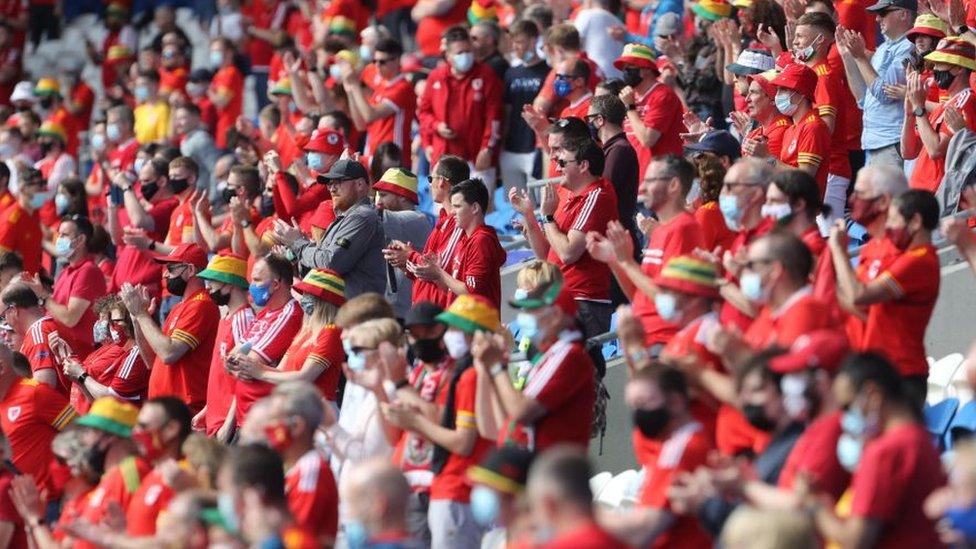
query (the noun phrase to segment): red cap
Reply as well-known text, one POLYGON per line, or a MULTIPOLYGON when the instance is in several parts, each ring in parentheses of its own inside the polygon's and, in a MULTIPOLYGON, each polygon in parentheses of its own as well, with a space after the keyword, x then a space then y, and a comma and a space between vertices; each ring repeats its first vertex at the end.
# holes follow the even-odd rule
POLYGON ((776 87, 770 82, 780 73, 775 69, 774 69, 761 73, 747 76, 747 79, 751 82, 755 82, 769 98, 774 98, 776 93, 776 87))
POLYGON ((786 66, 780 74, 773 79, 770 83, 775 86, 792 90, 802 95, 813 102, 818 78, 816 73, 810 68, 805 65, 797 63, 793 63, 786 66))
POLYGON ((814 368, 821 368, 832 374, 840 370, 841 363, 847 355, 850 348, 847 337, 842 331, 825 329, 805 334, 796 339, 787 353, 771 359, 769 365, 773 372, 784 374, 798 372, 814 368))
POLYGON ((342 153, 345 148, 345 141, 341 133, 331 129, 315 130, 308 143, 304 146, 304 150, 309 151, 338 155, 342 153))
POLYGON ((208 263, 206 252, 201 247, 194 243, 184 243, 177 246, 170 254, 166 255, 161 254, 154 258, 158 263, 185 263, 193 265, 198 271, 206 268, 208 263))

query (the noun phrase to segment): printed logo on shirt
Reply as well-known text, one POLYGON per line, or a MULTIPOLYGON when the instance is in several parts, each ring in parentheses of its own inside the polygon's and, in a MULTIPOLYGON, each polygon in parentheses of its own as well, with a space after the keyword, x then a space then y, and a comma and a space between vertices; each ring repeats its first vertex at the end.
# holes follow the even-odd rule
POLYGON ((477 91, 482 89, 484 85, 483 79, 479 78, 477 78, 472 81, 472 88, 477 91))
POLYGON ((22 409, 21 406, 14 406, 8 409, 7 416, 9 421, 14 422, 18 419, 21 414, 22 409))
POLYGON ((798 140, 794 139, 793 142, 792 140, 788 149, 788 154, 793 154, 796 150, 798 142, 798 140))
POLYGON ((468 275, 466 278, 466 285, 473 288, 477 287, 476 279, 473 275, 468 275))

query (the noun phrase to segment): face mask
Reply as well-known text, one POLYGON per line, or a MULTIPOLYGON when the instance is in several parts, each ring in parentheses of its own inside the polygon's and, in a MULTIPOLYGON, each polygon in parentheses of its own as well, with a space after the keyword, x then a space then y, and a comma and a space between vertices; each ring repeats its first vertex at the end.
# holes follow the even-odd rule
POLYGON ((52 142, 44 141, 39 143, 40 150, 42 155, 45 156, 49 154, 53 146, 52 142))
POLYGON ((433 338, 429 339, 416 339, 411 346, 414 357, 423 362, 430 364, 437 364, 444 358, 446 351, 440 338, 433 338))
POLYGON ((368 532, 364 524, 357 520, 352 520, 344 524, 343 529, 345 540, 350 549, 359 549, 366 546, 369 536, 368 532))
POLYGON ((341 81, 342 77, 342 72, 340 67, 336 64, 332 64, 329 68, 329 75, 333 80, 337 81, 341 81))
POLYGON ((537 318, 533 314, 521 312, 517 314, 516 320, 516 324, 518 328, 520 337, 527 339, 537 346, 540 332, 537 318))
POLYGON ((755 428, 765 432, 771 432, 775 427, 774 421, 767 416, 764 407, 758 405, 748 404, 743 406, 742 410, 743 414, 749 423, 755 428))
POLYGON ((260 210, 261 217, 268 217, 275 213, 273 196, 268 194, 261 195, 260 210))
POLYGON ((206 92, 207 86, 203 84, 190 83, 186 85, 186 90, 189 95, 194 98, 198 98, 203 96, 206 92))
POLYGON ((455 330, 449 330, 443 335, 443 340, 448 353, 453 359, 457 360, 468 354, 469 350, 469 346, 466 339, 466 336, 463 332, 455 330))
POLYGON ((5 144, 0 144, 0 159, 7 160, 13 157, 15 153, 14 147, 7 143, 3 143, 5 144))
POLYGON ((358 51, 360 59, 366 62, 371 61, 373 57, 373 53, 372 49, 368 46, 364 45, 360 45, 358 51))
POLYGON ((306 161, 309 169, 319 172, 324 170, 324 162, 323 155, 319 153, 313 152, 309 152, 306 157, 306 161))
POLYGON ((781 220, 791 215, 792 214, 792 210, 789 204, 764 204, 761 208, 761 216, 772 218, 776 220, 781 220))
POLYGON ((131 436, 132 440, 143 457, 150 462, 155 462, 163 453, 163 444, 156 433, 149 431, 132 431, 131 436))
POLYGON ((643 79, 641 76, 639 68, 632 67, 628 67, 623 70, 622 79, 624 83, 628 86, 635 87, 641 83, 643 79))
POLYGON ((224 57, 222 51, 211 51, 210 56, 210 63, 211 67, 218 68, 223 65, 224 57))
POLYGON ((659 291, 655 294, 654 301, 655 308, 659 316, 664 320, 670 322, 674 320, 677 316, 677 297, 673 294, 659 291))
POLYGON ((222 197, 224 202, 229 204, 229 203, 233 197, 237 196, 237 190, 230 188, 226 188, 222 190, 222 197))
POLYGON ((39 104, 42 109, 47 110, 51 109, 53 105, 53 99, 49 98, 45 98, 41 100, 40 100, 39 104))
POLYGON ((477 485, 472 488, 470 495, 470 506, 473 517, 477 523, 485 527, 493 526, 498 519, 500 513, 501 503, 499 495, 494 490, 483 485, 477 485))
POLYGON ((214 303, 219 306, 225 306, 229 304, 230 298, 230 293, 223 293, 219 291, 215 291, 213 292, 209 292, 208 294, 214 303))
POLYGON ((840 464, 849 472, 853 473, 856 469, 861 457, 863 450, 863 442, 862 440, 847 433, 844 433, 839 437, 836 449, 837 457, 840 464))
POLYGON ((133 167, 136 174, 140 173, 143 166, 146 164, 147 160, 141 157, 135 159, 134 162, 133 167))
POLYGON ((819 34, 810 45, 794 53, 794 57, 799 61, 804 63, 810 61, 814 56, 816 52, 816 48, 823 40, 823 36, 819 34))
POLYGON ((141 193, 144 199, 151 200, 154 195, 158 192, 159 188, 159 184, 154 181, 150 182, 141 184, 141 193))
POLYGON ((56 255, 59 257, 67 257, 72 254, 71 238, 66 236, 61 236, 56 239, 55 245, 56 251, 56 255))
POLYGON ((792 92, 785 90, 777 90, 774 101, 777 109, 780 113, 786 116, 792 116, 798 108, 798 105, 796 105, 791 102, 792 92))
POLYGON ((852 195, 851 200, 851 216, 854 221, 866 227, 870 225, 882 215, 882 213, 872 208, 878 197, 871 199, 864 199, 856 197, 852 195))
POLYGON ((947 90, 952 84, 956 77, 948 70, 933 70, 933 78, 938 88, 942 90, 947 90))
POLYGON ((36 210, 40 209, 50 198, 51 196, 49 192, 38 192, 31 196, 29 203, 31 209, 36 210))
POLYGON ((262 286, 252 282, 249 286, 249 293, 255 305, 262 307, 266 305, 270 298, 270 293, 271 283, 262 286))
POLYGON ((738 198, 733 195, 720 195, 719 200, 719 206, 727 227, 733 231, 739 231, 742 212, 738 204, 738 198))
POLYGON ((93 134, 90 140, 90 144, 93 149, 100 151, 105 149, 105 136, 102 134, 93 134))
POLYGON ((451 57, 451 64, 455 70, 461 73, 466 73, 473 67, 474 61, 474 53, 469 52, 457 54, 451 57))
POLYGON ((288 449, 292 444, 293 438, 287 422, 282 421, 269 424, 265 428, 265 435, 271 448, 277 452, 281 453, 288 449))
POLYGON ((110 329, 109 334, 113 342, 118 345, 121 345, 125 343, 127 339, 127 334, 123 331, 119 330, 112 328, 114 329, 110 329))
POLYGON ((527 65, 531 63, 535 58, 535 53, 531 50, 527 50, 521 57, 522 62, 527 65))
POLYGON ((568 80, 564 79, 556 79, 553 84, 553 88, 556 96, 562 98, 567 96, 572 91, 571 84, 568 80))
POLYGON ((891 242, 894 246, 900 250, 907 250, 911 243, 912 235, 906 226, 898 228, 885 228, 885 235, 891 242))
POLYGON ((187 178, 178 179, 170 178, 169 183, 170 188, 174 194, 180 194, 188 188, 189 184, 187 178))
POLYGON ((169 293, 176 296, 181 296, 185 293, 188 281, 180 277, 166 277, 166 288, 169 293))
POLYGON ((105 469, 105 464, 108 448, 101 448, 101 441, 86 449, 85 456, 85 462, 88 468, 93 474, 100 478, 103 474, 105 469))
POLYGON ((55 201, 56 211, 58 216, 63 216, 68 210, 71 204, 71 199, 67 196, 59 193, 55 197, 55 201))
POLYGON ((364 370, 366 366, 365 354, 354 352, 351 343, 347 340, 343 340, 343 348, 346 355, 346 361, 349 368, 353 371, 359 372, 364 370))
POLYGON ((525 299, 528 297, 528 290, 521 288, 517 288, 513 293, 513 299, 517 301, 525 299))
POLYGON ((300 306, 306 316, 310 316, 313 314, 315 307, 318 302, 318 299, 311 295, 306 294, 302 295, 299 301, 300 306))
POLYGON ((634 410, 632 416, 633 422, 636 428, 645 436, 652 439, 657 438, 662 433, 670 419, 668 409, 661 407, 653 410, 639 409, 634 410))
POLYGON ((961 508, 951 508, 944 513, 944 518, 948 521, 951 526, 952 530, 962 533, 967 541, 976 539, 976 506, 961 508))
POLYGON ((137 102, 141 103, 146 101, 149 97, 149 91, 147 87, 143 86, 137 86, 134 91, 134 96, 137 102))
POLYGON ((808 410, 808 403, 804 394, 808 386, 806 374, 785 374, 780 383, 781 391, 783 395, 783 403, 787 413, 792 418, 799 419, 808 410))
POLYGON ((108 322, 105 320, 100 320, 95 323, 93 330, 93 338, 95 343, 103 343, 108 337, 108 322))
POLYGON ((237 533, 240 528, 240 519, 236 511, 233 495, 226 492, 218 494, 218 510, 225 525, 230 533, 237 533))
POLYGON ((106 133, 108 140, 117 143, 121 138, 121 132, 120 127, 116 124, 108 124, 106 128, 106 133))
POLYGON ((762 283, 761 277, 758 273, 752 272, 745 272, 740 279, 740 289, 748 300, 760 303, 765 302, 766 293, 762 283))

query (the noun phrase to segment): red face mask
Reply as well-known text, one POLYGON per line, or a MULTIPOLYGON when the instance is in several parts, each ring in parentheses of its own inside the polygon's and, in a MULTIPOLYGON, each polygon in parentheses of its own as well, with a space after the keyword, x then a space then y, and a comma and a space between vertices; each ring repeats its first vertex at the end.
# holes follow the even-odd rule
POLYGON ((154 462, 163 454, 163 445, 156 432, 147 431, 134 431, 130 434, 132 439, 143 456, 147 461, 154 462))
POLYGON ((880 217, 881 213, 872 207, 879 197, 871 199, 863 199, 851 195, 851 218, 856 222, 866 227, 872 223, 880 217))
POLYGON ((282 421, 270 424, 265 427, 265 434, 270 447, 274 450, 280 453, 290 447, 293 441, 289 426, 286 421, 282 421))

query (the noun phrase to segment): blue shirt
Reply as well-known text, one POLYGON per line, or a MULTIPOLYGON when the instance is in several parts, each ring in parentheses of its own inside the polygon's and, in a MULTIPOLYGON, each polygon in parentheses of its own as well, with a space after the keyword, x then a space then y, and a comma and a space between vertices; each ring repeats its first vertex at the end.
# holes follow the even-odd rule
POLYGON ((896 40, 885 40, 877 49, 871 59, 871 64, 878 76, 872 85, 866 88, 864 96, 859 105, 863 110, 863 129, 861 143, 864 150, 880 149, 899 142, 905 114, 903 101, 886 97, 884 93, 884 85, 906 84, 905 62, 914 50, 914 44, 904 36, 896 40))

